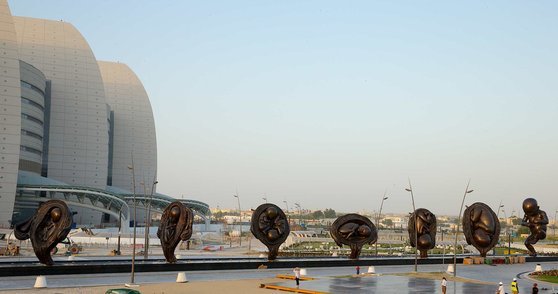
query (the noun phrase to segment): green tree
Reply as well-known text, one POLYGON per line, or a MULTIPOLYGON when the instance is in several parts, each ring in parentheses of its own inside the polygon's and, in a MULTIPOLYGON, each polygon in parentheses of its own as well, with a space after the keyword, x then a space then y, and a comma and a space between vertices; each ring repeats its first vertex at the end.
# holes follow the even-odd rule
POLYGON ((519 218, 514 216, 514 217, 511 218, 511 221, 513 225, 519 225, 521 224, 521 220, 523 220, 519 218))
POLYGON ((518 229, 518 233, 519 235, 524 234, 528 234, 530 233, 529 228, 525 226, 522 226, 518 229))
POLYGON ((336 217, 336 213, 335 210, 329 208, 325 210, 324 213, 325 218, 334 218, 336 217))
POLYGON ((312 218, 315 219, 323 219, 325 215, 323 214, 325 213, 320 210, 319 210, 312 212, 312 218))
POLYGON ((391 227, 393 225, 393 221, 390 219, 384 219, 383 221, 382 219, 382 224, 387 227, 391 227))

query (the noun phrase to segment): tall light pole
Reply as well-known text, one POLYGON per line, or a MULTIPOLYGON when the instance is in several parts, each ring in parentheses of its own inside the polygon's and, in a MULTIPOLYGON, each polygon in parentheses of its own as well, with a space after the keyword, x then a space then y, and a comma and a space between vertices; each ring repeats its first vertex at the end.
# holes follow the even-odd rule
POLYGON ((288 217, 288 223, 290 227, 290 219, 289 210, 288 203, 285 199, 283 202, 285 203, 286 207, 286 212, 285 212, 288 217))
POLYGON ((409 192, 410 192, 412 200, 413 209, 414 221, 415 229, 414 227, 415 235, 415 260, 414 271, 417 272, 418 270, 418 258, 417 254, 418 250, 417 245, 418 247, 418 233, 416 229, 417 225, 417 218, 415 204, 414 200, 414 196, 410 179, 408 179, 409 181, 409 188, 404 189, 409 192))
POLYGON ((121 237, 122 219, 122 206, 119 211, 119 215, 118 230, 118 237, 117 250, 116 255, 121 255, 121 237))
MULTIPOLYGON (((388 199, 386 196, 387 191, 385 191, 382 197, 382 199, 378 216, 376 222, 377 222, 378 230, 380 227, 381 214, 382 210, 384 201, 388 199)), ((375 242, 375 252, 376 258, 378 255, 378 242, 375 242)))
POLYGON ((301 221, 302 217, 301 212, 301 207, 299 203, 295 203, 295 207, 299 208, 298 209, 299 215, 299 225, 301 225, 301 221))
POLYGON ((504 209, 501 211, 504 213, 506 226, 506 233, 508 237, 508 255, 511 255, 511 239, 509 229, 508 218, 506 213, 504 209))
POLYGON ((133 286, 135 281, 135 264, 136 242, 136 237, 137 217, 136 219, 137 213, 136 193, 135 174, 133 157, 133 153, 132 152, 131 163, 132 163, 128 168, 132 173, 133 196, 134 212, 134 219, 133 224, 134 222, 133 237, 133 250, 132 254, 131 273, 131 281, 129 286, 133 286))
MULTIPOLYGON (((154 192, 154 188, 157 183, 158 185, 158 180, 154 180, 152 184, 150 198, 149 198, 147 215, 146 217, 145 238, 144 244, 145 250, 144 255, 144 259, 147 260, 149 255, 149 245, 150 241, 149 236, 150 231, 151 215, 151 209, 152 199, 154 192)), ((145 184, 144 187, 145 189, 145 184)))
MULTIPOLYGON (((147 259, 146 256, 145 251, 146 253, 146 249, 147 231, 147 215, 146 218, 144 228, 144 252, 143 256, 145 261, 147 259)), ((144 179, 140 184, 143 188, 143 195, 144 207, 147 202, 146 188, 145 181, 145 176, 144 179)))
MULTIPOLYGON (((556 232, 557 220, 557 216, 558 210, 555 211, 554 219, 553 234, 556 239, 556 232)), ((554 244, 556 240, 554 238, 554 244)))
POLYGON ((500 202, 497 212, 497 219, 499 215, 499 213, 501 208, 504 208, 504 206, 505 205, 501 204, 501 202, 500 202))
POLYGON ((240 203, 240 198, 237 191, 237 193, 236 195, 232 195, 238 200, 239 218, 240 225, 239 226, 240 237, 239 238, 239 245, 241 248, 242 244, 242 215, 240 203))
POLYGON ((468 182, 463 196, 459 214, 458 217, 456 232, 455 236, 454 249, 454 267, 453 274, 455 278, 456 276, 456 260, 457 248, 457 244, 459 232, 459 226, 461 221, 460 218, 461 217, 464 204, 464 202, 466 195, 473 192, 473 190, 469 190, 470 180, 468 182))

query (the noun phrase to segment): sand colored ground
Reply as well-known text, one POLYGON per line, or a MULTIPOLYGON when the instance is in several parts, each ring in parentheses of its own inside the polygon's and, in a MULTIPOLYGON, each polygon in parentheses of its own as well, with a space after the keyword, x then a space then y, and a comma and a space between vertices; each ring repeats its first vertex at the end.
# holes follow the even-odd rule
MULTIPOLYGON (((160 294, 183 293, 193 294, 202 293, 244 293, 248 294, 257 293, 275 293, 280 292, 261 288, 259 284, 284 282, 284 280, 274 278, 270 279, 252 279, 240 280, 218 281, 200 281, 184 283, 172 283, 150 284, 144 284, 139 287, 134 289, 138 290, 143 294, 160 294)), ((123 288, 123 285, 115 285, 113 286, 100 286, 92 287, 70 288, 42 289, 37 290, 33 289, 27 290, 22 290, 0 291, 1 294, 8 293, 28 293, 51 294, 104 294, 107 289, 116 288, 123 288)))

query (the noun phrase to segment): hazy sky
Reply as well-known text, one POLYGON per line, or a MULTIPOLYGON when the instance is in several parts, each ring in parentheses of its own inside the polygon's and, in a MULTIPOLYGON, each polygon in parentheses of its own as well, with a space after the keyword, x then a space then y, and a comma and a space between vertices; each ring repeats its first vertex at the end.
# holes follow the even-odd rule
POLYGON ((525 195, 535 196, 551 218, 558 207, 555 184, 558 174, 558 17, 558 1, 469 1, 465 4, 448 1, 256 1, 141 1, 9 0, 14 15, 64 20, 73 23, 89 42, 97 58, 125 62, 140 76, 151 99, 157 128, 159 192, 205 201, 213 207, 236 207, 236 199, 232 196, 238 188, 243 209, 256 208, 265 193, 269 200, 284 207, 283 200, 287 200, 291 209, 297 201, 305 208, 334 208, 339 211, 377 210, 385 189, 390 197, 384 205, 384 212, 411 211, 410 195, 404 191, 409 176, 412 180, 417 207, 425 207, 438 214, 457 214, 467 180, 471 178, 472 193, 466 202, 483 201, 495 208, 503 200, 508 215, 519 208, 525 195))

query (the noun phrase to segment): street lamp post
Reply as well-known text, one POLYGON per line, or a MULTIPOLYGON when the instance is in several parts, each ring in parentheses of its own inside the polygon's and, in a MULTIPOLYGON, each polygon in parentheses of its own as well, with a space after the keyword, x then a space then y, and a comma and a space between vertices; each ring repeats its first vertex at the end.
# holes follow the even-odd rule
POLYGON ((508 255, 512 254, 511 253, 511 241, 509 229, 508 218, 506 213, 504 209, 502 209, 503 214, 504 213, 506 228, 506 233, 508 237, 508 255))
POLYGON ((461 221, 460 218, 461 217, 464 204, 464 202, 466 195, 473 192, 473 190, 469 190, 470 180, 469 180, 467 185, 463 196, 459 214, 458 217, 457 227, 456 230, 454 246, 454 262, 453 260, 454 266, 453 275, 456 276, 456 260, 457 248, 457 244, 459 232, 459 226, 461 221))
POLYGON ((149 255, 149 249, 150 237, 149 239, 151 220, 151 209, 152 199, 154 192, 154 188, 157 183, 158 185, 158 180, 154 180, 152 184, 150 198, 149 198, 147 215, 146 218, 145 237, 144 246, 145 248, 144 259, 147 260, 149 255))
POLYGON ((119 214, 118 231, 118 241, 117 246, 116 255, 121 255, 121 237, 122 219, 122 212, 120 208, 119 214))
POLYGON ((240 203, 240 198, 237 191, 237 193, 236 195, 232 195, 238 200, 239 218, 239 233, 240 231, 239 240, 239 245, 241 248, 242 244, 242 215, 240 203))
POLYGON ((301 213, 301 207, 299 203, 295 203, 295 207, 299 208, 298 209, 299 217, 299 225, 301 225, 302 214, 301 213))
POLYGON ((285 199, 283 202, 285 203, 286 207, 286 214, 288 217, 288 223, 290 227, 290 219, 289 210, 288 203, 285 199))
POLYGON ((137 217, 136 219, 137 213, 136 193, 135 174, 133 157, 133 153, 131 159, 132 165, 127 167, 132 173, 133 196, 134 212, 134 219, 133 224, 134 222, 133 235, 133 246, 132 253, 131 274, 131 279, 130 286, 133 286, 135 281, 135 265, 136 243, 136 237, 137 217))
MULTIPOLYGON (((385 191, 383 197, 382 195, 382 199, 378 216, 376 222, 377 222, 378 230, 380 227, 381 214, 382 210, 384 201, 388 199, 388 197, 386 197, 386 192, 388 191, 385 191)), ((378 242, 375 242, 375 252, 376 258, 378 255, 378 242)))
POLYGON ((497 211, 497 219, 499 215, 499 213, 501 208, 504 208, 504 205, 501 204, 501 201, 497 211))
POLYGON ((418 250, 417 248, 418 244, 418 233, 416 229, 417 223, 417 218, 415 204, 414 200, 414 196, 410 179, 409 180, 409 188, 404 189, 409 192, 410 192, 412 200, 414 220, 415 228, 414 227, 415 235, 415 260, 414 271, 417 272, 418 270, 418 258, 417 254, 418 250))
MULTIPOLYGON (((145 261, 147 259, 146 254, 146 247, 147 233, 148 235, 147 228, 147 216, 146 216, 144 228, 144 243, 143 247, 144 249, 143 255, 145 261)), ((145 176, 144 179, 140 184, 143 188, 143 195, 144 207, 146 202, 147 203, 146 187, 145 182, 145 176)))

